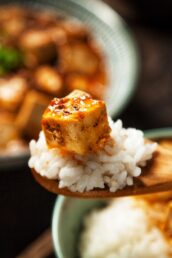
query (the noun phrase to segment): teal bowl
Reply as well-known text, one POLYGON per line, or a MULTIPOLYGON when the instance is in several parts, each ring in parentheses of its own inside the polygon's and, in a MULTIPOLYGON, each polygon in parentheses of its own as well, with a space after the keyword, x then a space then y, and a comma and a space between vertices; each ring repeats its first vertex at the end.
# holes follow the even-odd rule
POLYGON ((60 13, 72 19, 80 21, 85 25, 89 27, 94 37, 99 44, 102 50, 107 68, 108 84, 106 93, 104 98, 106 102, 108 112, 111 117, 117 116, 124 108, 130 99, 134 92, 137 80, 139 68, 139 56, 136 42, 129 28, 123 19, 109 6, 102 1, 94 0, 84 0, 80 1, 76 0, 7 0, 5 1, 0 1, 0 4, 12 4, 26 7, 27 8, 31 7, 36 8, 37 11, 42 10, 51 10, 56 13, 60 13))
MULTIPOLYGON (((73 19, 77 19, 90 28, 96 40, 101 47, 104 54, 107 69, 108 83, 107 90, 104 99, 106 103, 108 113, 111 117, 115 117, 121 113, 132 96, 133 95, 137 80, 139 67, 139 60, 137 48, 135 41, 127 25, 120 16, 107 5, 101 1, 85 0, 80 1, 76 0, 7 0, 5 1, 0 1, 0 4, 11 4, 29 7, 34 7, 38 11, 42 9, 51 10, 62 14, 73 19)), ((0 157, 0 169, 10 169, 13 167, 19 167, 21 163, 26 164, 29 157, 29 151, 21 155, 15 156, 0 157)))
MULTIPOLYGON (((54 248, 57 258, 74 258, 78 257, 77 254, 77 245, 79 238, 82 225, 83 218, 86 213, 95 208, 101 207, 105 202, 105 200, 93 199, 95 200, 87 199, 82 199, 68 198, 60 196, 57 199, 54 207, 52 221, 52 232, 54 248)), ((162 129, 149 130, 145 132, 145 136, 151 139, 168 138, 172 138, 172 128, 166 128, 162 129)))

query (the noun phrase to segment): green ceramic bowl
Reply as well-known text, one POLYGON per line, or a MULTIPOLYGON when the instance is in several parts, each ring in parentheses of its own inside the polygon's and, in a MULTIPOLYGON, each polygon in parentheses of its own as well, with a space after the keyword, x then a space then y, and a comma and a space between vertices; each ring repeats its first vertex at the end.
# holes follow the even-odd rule
MULTIPOLYGON (((77 19, 90 28, 96 40, 102 48, 107 67, 109 83, 105 97, 108 112, 111 117, 117 116, 124 108, 130 99, 134 92, 135 87, 138 74, 138 68, 139 64, 136 44, 128 27, 119 15, 103 2, 94 0, 84 0, 80 1, 76 0, 5 0, 7 1, 1 0, 0 4, 14 4, 23 5, 27 7, 35 7, 39 11, 40 9, 53 10, 53 12, 59 12, 74 19, 77 19)), ((0 169, 3 168, 19 167, 20 163, 26 164, 29 156, 29 152, 19 156, 0 157, 0 169)))
MULTIPOLYGON (((55 252, 58 258, 77 258, 77 245, 84 215, 92 209, 102 206, 106 202, 102 200, 90 200, 70 198, 60 196, 57 200, 55 204, 53 213, 52 222, 52 233, 55 252)), ((145 134, 146 137, 151 138, 172 138, 172 128, 166 128, 162 129, 159 129, 147 131, 145 134)))
POLYGON ((76 0, 6 0, 5 3, 12 3, 21 5, 34 7, 38 9, 48 9, 65 15, 74 19, 77 19, 90 28, 96 40, 99 44, 103 51, 108 73, 109 84, 107 88, 107 92, 105 98, 109 115, 113 116, 113 117, 120 113, 128 102, 135 88, 138 71, 138 64, 139 66, 137 48, 134 39, 127 25, 120 16, 107 5, 101 1, 91 0, 84 0, 80 1, 76 0))

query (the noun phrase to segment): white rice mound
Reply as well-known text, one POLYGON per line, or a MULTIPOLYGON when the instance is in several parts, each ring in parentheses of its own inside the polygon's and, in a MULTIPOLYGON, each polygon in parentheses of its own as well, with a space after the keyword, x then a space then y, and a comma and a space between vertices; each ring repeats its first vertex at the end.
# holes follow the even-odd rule
POLYGON ((170 258, 170 244, 165 239, 158 227, 149 224, 149 220, 145 211, 135 203, 134 198, 119 198, 112 202, 110 206, 102 210, 93 211, 84 218, 84 229, 81 235, 79 243, 80 257, 83 258, 170 258))
POLYGON ((30 147, 31 157, 29 161, 29 167, 34 169, 42 176, 44 176, 50 179, 55 179, 59 180, 59 187, 62 188, 66 187, 73 191, 83 192, 84 191, 89 191, 95 188, 103 188, 108 185, 110 191, 114 192, 119 189, 123 188, 127 185, 133 185, 133 177, 138 177, 141 173, 141 167, 146 165, 146 161, 151 159, 153 153, 156 149, 157 143, 149 144, 145 144, 143 132, 132 128, 126 129, 122 127, 122 123, 119 119, 116 123, 109 119, 109 123, 112 130, 111 132, 111 136, 114 141, 114 145, 107 143, 103 149, 97 153, 93 153, 83 156, 69 154, 63 157, 58 149, 48 149, 43 131, 41 132, 38 141, 32 140, 30 143, 30 147))

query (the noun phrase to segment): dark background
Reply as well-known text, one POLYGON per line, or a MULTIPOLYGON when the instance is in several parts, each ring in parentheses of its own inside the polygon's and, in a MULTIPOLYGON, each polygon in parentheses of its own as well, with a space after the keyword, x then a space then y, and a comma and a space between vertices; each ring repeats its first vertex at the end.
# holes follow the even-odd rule
MULTIPOLYGON (((147 129, 172 126, 172 34, 170 28, 172 21, 172 1, 162 1, 106 0, 105 2, 109 4, 122 15, 129 25, 135 37, 140 53, 140 62, 141 60, 140 74, 135 95, 129 104, 120 116, 126 127, 130 126, 139 128, 143 130, 147 129)), ((22 167, 16 171, 0 171, 1 175, 0 186, 0 258, 14 257, 24 249, 51 225, 52 210, 56 196, 44 190, 34 181, 28 168, 22 167)), ((47 258, 48 257, 54 257, 53 251, 47 258)), ((33 255, 32 258, 39 258, 33 255)))

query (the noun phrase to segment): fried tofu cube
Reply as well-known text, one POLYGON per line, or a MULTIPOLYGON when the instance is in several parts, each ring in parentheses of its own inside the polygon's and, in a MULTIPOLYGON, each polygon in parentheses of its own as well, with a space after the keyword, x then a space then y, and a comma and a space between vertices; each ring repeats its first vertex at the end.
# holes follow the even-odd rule
POLYGON ((64 29, 58 25, 53 25, 55 26, 50 26, 47 30, 47 31, 49 34, 49 35, 58 47, 59 46, 60 46, 66 43, 67 39, 67 35, 64 29))
POLYGON ((15 124, 22 134, 28 136, 32 138, 37 138, 40 130, 41 130, 41 128, 40 124, 42 115, 49 102, 49 98, 43 94, 41 94, 33 90, 34 91, 29 91, 25 98, 20 110, 16 118, 15 124))
POLYGON ((110 129, 108 122, 105 103, 102 101, 95 100, 88 94, 78 90, 73 92, 66 97, 59 99, 57 98, 53 99, 43 115, 42 122, 42 127, 46 138, 47 144, 50 148, 59 148, 66 151, 75 153, 83 155, 91 151, 97 150, 97 148, 102 139, 109 137, 110 129))
POLYGON ((17 155, 22 154, 22 155, 26 153, 27 155, 28 151, 28 144, 23 140, 19 138, 15 139, 11 139, 3 149, 0 149, 0 155, 17 155))
POLYGON ((59 21, 59 25, 66 33, 68 37, 68 39, 75 39, 75 40, 77 39, 85 41, 90 38, 90 36, 88 28, 82 24, 81 23, 70 20, 61 20, 63 21, 59 21))
POLYGON ((1 134, 0 141, 0 148, 1 148, 5 147, 8 143, 9 141, 14 140, 18 138, 18 132, 15 126, 14 125, 14 116, 11 114, 6 112, 2 112, 1 114, 0 112, 0 136, 1 134))
POLYGON ((56 46, 53 40, 49 34, 49 32, 41 30, 29 30, 31 31, 26 31, 21 37, 19 45, 23 51, 25 58, 25 64, 29 67, 34 67, 39 65, 40 64, 51 61, 55 59, 57 54, 56 47, 56 46))
POLYGON ((9 35, 13 37, 18 37, 23 30, 24 30, 25 26, 25 22, 22 18, 18 19, 20 18, 16 19, 12 19, 8 21, 8 22, 4 24, 3 28, 7 35, 9 35))
POLYGON ((25 95, 28 89, 28 87, 27 83, 25 79, 19 76, 15 76, 9 79, 0 79, 0 105, 4 110, 11 111, 16 111, 22 103, 24 95, 25 95))
POLYGON ((86 76, 78 74, 69 74, 66 78, 65 82, 66 86, 69 91, 70 92, 74 90, 76 90, 89 91, 87 90, 88 88, 88 78, 86 76))
POLYGON ((88 75, 92 75, 98 70, 100 61, 98 56, 96 52, 88 45, 84 43, 75 41, 77 42, 72 42, 69 44, 65 44, 60 48, 59 55, 59 65, 63 72, 74 72, 83 74, 88 75))
POLYGON ((18 36, 22 33, 26 26, 26 15, 25 10, 19 7, 9 6, 7 7, 9 8, 0 7, 0 17, 1 31, 3 31, 7 37, 8 36, 13 37, 13 39, 18 36))
POLYGON ((35 82, 37 86, 37 88, 48 93, 53 95, 60 96, 62 95, 63 87, 62 77, 60 75, 55 69, 50 67, 51 66, 42 66, 38 68, 35 73, 35 82))
POLYGON ((97 80, 88 78, 87 76, 78 74, 68 74, 70 75, 66 76, 65 83, 67 90, 70 92, 77 89, 82 90, 88 92, 94 97, 97 99, 102 99, 103 94, 105 89, 105 86, 97 80))

